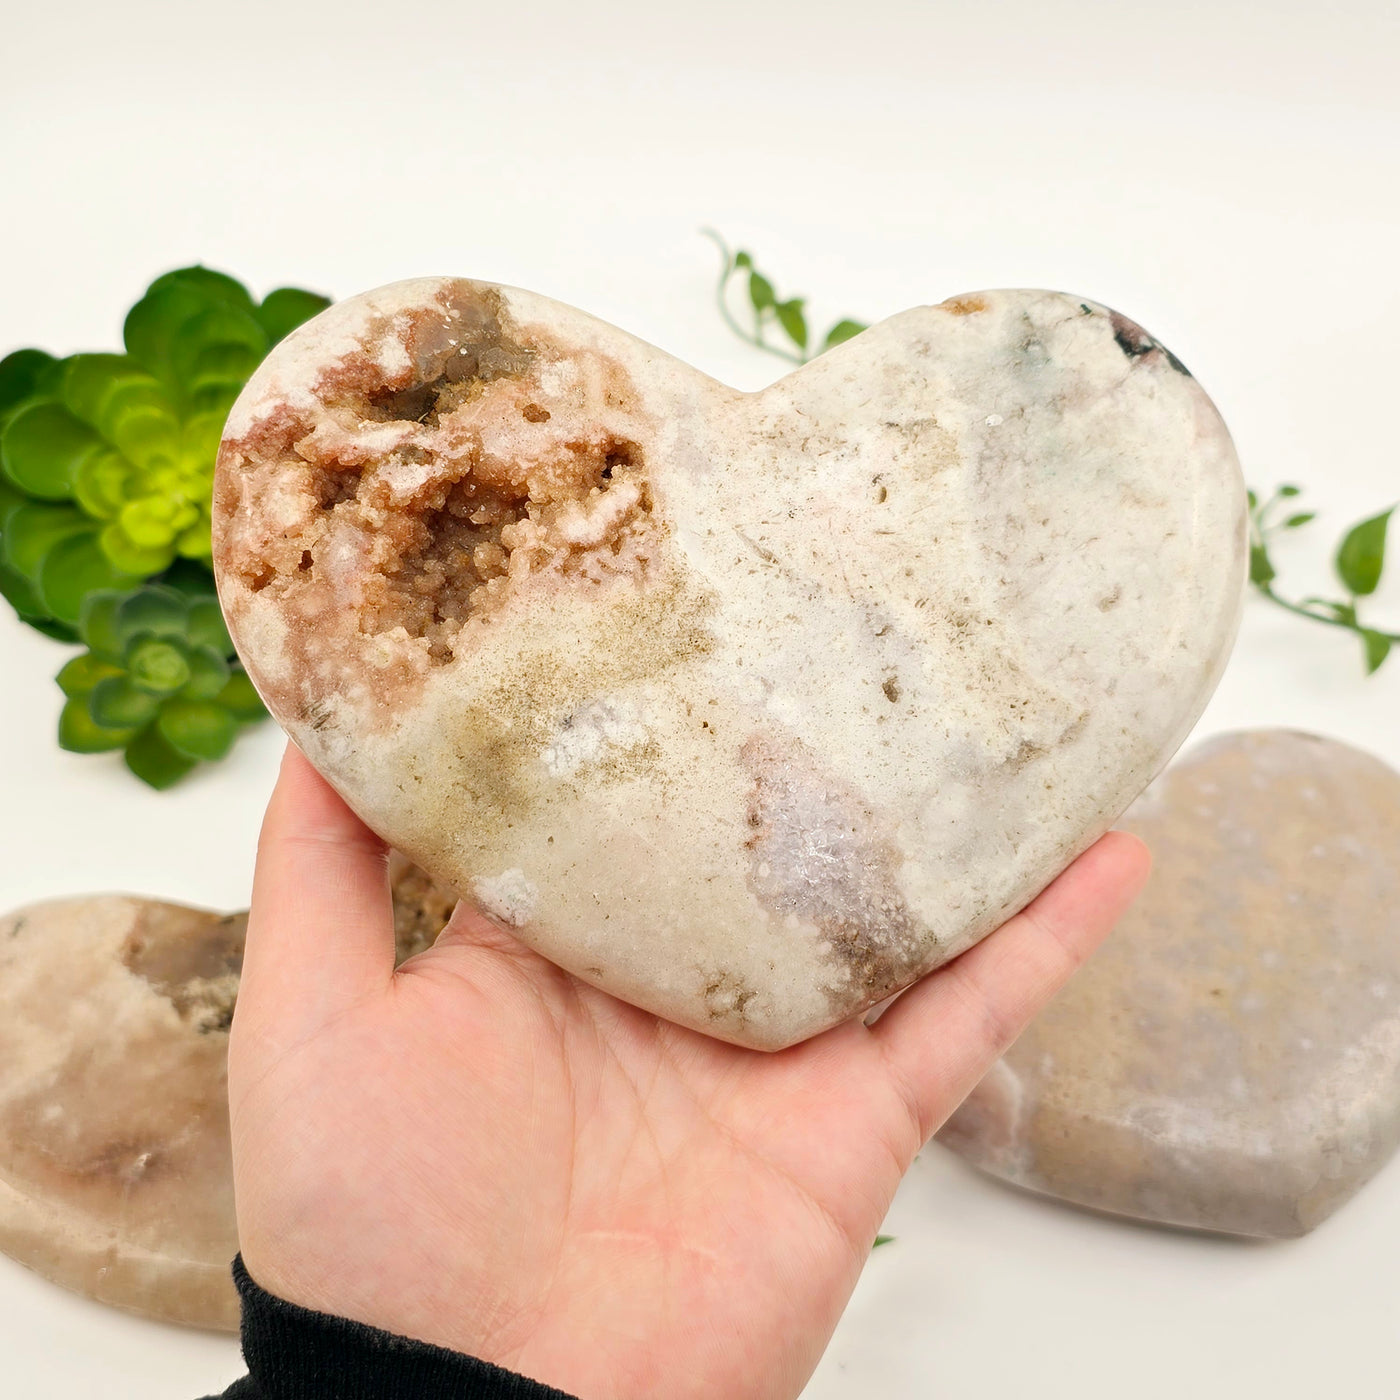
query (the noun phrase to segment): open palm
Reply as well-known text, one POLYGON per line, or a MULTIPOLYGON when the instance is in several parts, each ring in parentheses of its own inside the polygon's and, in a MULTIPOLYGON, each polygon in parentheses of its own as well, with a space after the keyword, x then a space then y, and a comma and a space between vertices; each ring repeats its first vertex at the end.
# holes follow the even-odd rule
POLYGON ((384 848, 294 750, 289 752, 264 828, 229 1067, 240 1243, 251 1275, 289 1301, 467 1352, 591 1400, 631 1397, 795 1397, 817 1362, 856 1280, 899 1181, 919 1148, 1116 920, 1146 877, 1146 852, 1132 837, 1109 835, 1006 927, 905 995, 873 1028, 854 1021, 776 1055, 740 1049, 659 1020, 573 979, 464 906, 433 947, 396 970, 384 848))

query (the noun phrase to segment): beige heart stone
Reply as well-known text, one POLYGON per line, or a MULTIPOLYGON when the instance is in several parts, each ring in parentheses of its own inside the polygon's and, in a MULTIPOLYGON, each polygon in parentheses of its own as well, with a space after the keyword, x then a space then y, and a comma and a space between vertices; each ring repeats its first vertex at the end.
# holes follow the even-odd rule
POLYGON ((1146 840, 1156 858, 1150 886, 1104 947, 1029 1029, 942 1130, 939 1140, 983 1169, 1018 1185, 1094 1208, 1167 1224, 1248 1236, 1293 1237, 1313 1228, 1352 1196, 1396 1150, 1400 1129, 1400 775, 1365 753, 1333 741, 1288 731, 1262 730, 1212 739, 1175 765, 1134 805, 1121 825, 1146 840))
POLYGON ((224 606, 244 663, 279 722, 371 826, 573 974, 656 1013, 739 1044, 778 1049, 863 1011, 991 932, 1103 832, 1173 752, 1213 690, 1236 628, 1246 561, 1243 488, 1228 436, 1210 401, 1177 359, 1132 322, 1094 303, 1050 292, 985 292, 893 317, 756 395, 733 391, 605 323, 531 293, 463 280, 425 278, 350 299, 292 333, 250 381, 227 425, 215 488, 215 562, 224 606))
MULTIPOLYGON (((0 1250, 51 1280, 99 1301, 154 1318, 229 1331, 238 1328, 239 1307, 228 1268, 238 1248, 229 1140, 226 1074, 228 1031, 238 987, 247 915, 220 916, 202 910, 126 896, 92 896, 34 905, 0 919, 0 1250)), ((398 856, 391 868, 399 959, 428 947, 450 915, 454 897, 398 856)))

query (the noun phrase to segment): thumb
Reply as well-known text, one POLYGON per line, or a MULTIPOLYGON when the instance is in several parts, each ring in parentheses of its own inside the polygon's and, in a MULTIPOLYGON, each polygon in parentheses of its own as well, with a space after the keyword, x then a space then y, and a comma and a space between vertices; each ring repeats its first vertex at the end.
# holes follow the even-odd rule
POLYGON ((318 1025, 345 1005, 387 987, 393 973, 395 945, 386 848, 293 745, 289 744, 264 820, 259 842, 238 1011, 260 1024, 318 1025))

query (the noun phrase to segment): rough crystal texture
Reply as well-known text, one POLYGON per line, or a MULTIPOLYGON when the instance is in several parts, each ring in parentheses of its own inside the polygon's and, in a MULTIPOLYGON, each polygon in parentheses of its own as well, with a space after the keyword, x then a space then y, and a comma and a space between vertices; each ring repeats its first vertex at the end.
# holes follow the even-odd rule
POLYGON ((1021 906, 1107 827, 1176 749, 1216 682, 1236 626, 1245 570, 1243 490, 1230 440, 1210 401, 1178 360, 1132 322, 1094 303, 1047 292, 982 293, 895 316, 757 394, 736 393, 603 322, 527 292, 462 280, 425 278, 342 302, 286 339, 249 383, 229 419, 215 485, 215 559, 224 606, 246 667, 280 723, 373 828, 575 975, 671 1019, 743 1045, 780 1048, 862 1011, 974 943, 1021 906))
POLYGON ((1342 744, 1295 732, 1264 730, 1210 740, 1171 768, 1132 808, 1122 825, 1148 841, 1156 861, 1147 891, 1100 952, 1014 1046, 943 1129, 939 1140, 988 1172, 1030 1189, 1095 1208, 1179 1226, 1250 1236, 1285 1237, 1306 1233, 1346 1201, 1396 1151, 1400 1129, 1400 776, 1377 760, 1342 744))
MULTIPOLYGON (((227 1034, 238 989, 247 915, 220 916, 203 910, 110 894, 34 905, 0 918, 0 1250, 55 1282, 105 1303, 162 1320, 233 1330, 240 1314, 228 1267, 237 1250, 226 1087, 227 1034)), ((430 945, 451 913, 454 896, 397 856, 392 866, 395 924, 400 959, 430 945)))

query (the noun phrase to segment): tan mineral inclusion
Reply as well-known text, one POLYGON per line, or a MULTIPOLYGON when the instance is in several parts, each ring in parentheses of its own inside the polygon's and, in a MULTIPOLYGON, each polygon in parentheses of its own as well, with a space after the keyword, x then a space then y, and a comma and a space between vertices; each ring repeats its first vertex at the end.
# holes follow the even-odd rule
MULTIPOLYGON (((52 901, 0 916, 0 1250, 55 1282, 113 1306, 163 1320, 231 1330, 238 1326, 238 1303, 228 1268, 237 1249, 226 1091, 227 1033, 237 992, 246 919, 129 896, 104 895, 52 901)), ((392 869, 396 934, 400 959, 429 946, 452 910, 452 895, 397 856, 392 869)))
POLYGON ((1400 1145, 1400 775, 1370 756, 1337 742, 1289 731, 1263 730, 1221 737, 1192 750, 1135 804, 1122 824, 1149 843, 1156 862, 1147 891, 1090 963, 1029 1029, 944 1128, 939 1139, 983 1169, 1024 1187, 1099 1209, 1168 1224, 1249 1236, 1288 1237, 1309 1231, 1351 1197, 1400 1145))
POLYGON ((1126 317, 1081 299, 1036 290, 980 293, 896 315, 757 394, 734 391, 601 321, 528 292, 464 280, 423 278, 341 302, 289 336, 251 380, 228 421, 215 488, 215 562, 224 606, 244 663, 279 722, 372 827, 563 967, 618 996, 723 1039, 772 1050, 871 1007, 991 931, 1103 832, 1176 749, 1216 683, 1237 625, 1246 561, 1243 487, 1227 432, 1208 398, 1177 359, 1126 317))

